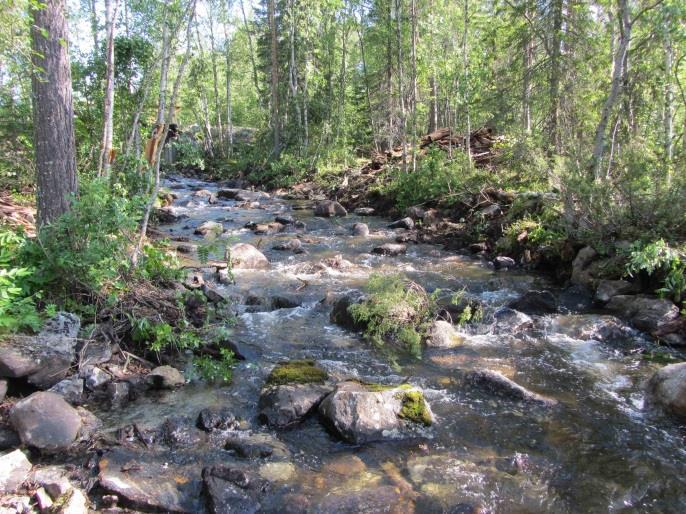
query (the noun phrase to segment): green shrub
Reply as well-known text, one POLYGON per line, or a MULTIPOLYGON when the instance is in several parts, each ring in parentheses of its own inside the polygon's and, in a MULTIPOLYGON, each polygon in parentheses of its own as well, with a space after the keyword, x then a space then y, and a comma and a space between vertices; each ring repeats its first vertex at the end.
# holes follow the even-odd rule
POLYGON ((428 295, 422 287, 400 275, 386 276, 374 273, 369 279, 367 289, 368 297, 365 301, 350 306, 349 310, 355 321, 365 325, 365 337, 375 345, 383 346, 387 343, 398 346, 417 358, 421 357, 421 343, 426 335, 430 324, 433 320, 436 309, 435 295, 428 295))
POLYGON ((36 307, 36 300, 38 295, 32 293, 29 281, 36 268, 24 266, 20 259, 22 247, 28 242, 23 233, 9 230, 0 230, 0 332, 14 332, 19 330, 30 329, 36 331, 40 328, 41 318, 36 307))
POLYGON ((219 348, 220 355, 218 359, 207 355, 200 356, 193 358, 193 364, 194 368, 201 377, 207 381, 212 382, 222 382, 226 383, 231 382, 233 369, 236 363, 236 360, 233 352, 226 348, 219 348))
POLYGON ((629 259, 626 265, 626 274, 632 277, 639 272, 644 272, 651 276, 656 276, 663 285, 656 291, 660 296, 671 298, 675 303, 680 303, 685 299, 686 291, 686 255, 683 251, 670 247, 663 239, 651 243, 636 242, 630 247, 629 259))
POLYGON ((172 145, 175 150, 175 168, 183 170, 190 169, 204 171, 205 169, 205 154, 199 143, 183 136, 182 138, 173 142, 172 145))

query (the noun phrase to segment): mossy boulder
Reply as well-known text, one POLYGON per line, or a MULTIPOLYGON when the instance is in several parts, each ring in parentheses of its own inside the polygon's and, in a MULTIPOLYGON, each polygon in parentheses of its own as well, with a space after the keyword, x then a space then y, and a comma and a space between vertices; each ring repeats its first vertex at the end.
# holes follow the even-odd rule
POLYGON ((315 361, 311 360, 294 360, 286 362, 280 363, 276 365, 266 380, 266 386, 275 386, 301 384, 323 384, 328 378, 328 373, 324 370, 316 365, 315 361))
POLYGON ((421 435, 421 429, 434 423, 434 417, 422 391, 414 386, 407 384, 400 386, 390 386, 349 381, 338 384, 336 390, 324 399, 319 408, 319 412, 323 420, 333 432, 344 440, 356 444, 388 439, 397 439, 421 435))

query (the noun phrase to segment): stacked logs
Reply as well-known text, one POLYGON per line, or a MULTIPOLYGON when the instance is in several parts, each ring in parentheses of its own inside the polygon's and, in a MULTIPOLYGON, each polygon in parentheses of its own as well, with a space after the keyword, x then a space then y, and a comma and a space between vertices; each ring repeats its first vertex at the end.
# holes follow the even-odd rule
MULTIPOLYGON (((472 159, 476 166, 483 167, 490 165, 496 154, 494 145, 499 141, 503 140, 503 136, 495 136, 491 128, 482 127, 471 132, 469 136, 469 148, 472 159)), ((447 152, 457 150, 466 151, 466 139, 464 135, 455 133, 449 128, 440 128, 420 138, 419 155, 423 155, 432 147, 437 147, 447 152)), ((397 146, 392 149, 384 152, 374 152, 370 161, 362 169, 363 174, 372 173, 381 169, 386 165, 390 163, 401 161, 403 156, 403 146, 397 146)))

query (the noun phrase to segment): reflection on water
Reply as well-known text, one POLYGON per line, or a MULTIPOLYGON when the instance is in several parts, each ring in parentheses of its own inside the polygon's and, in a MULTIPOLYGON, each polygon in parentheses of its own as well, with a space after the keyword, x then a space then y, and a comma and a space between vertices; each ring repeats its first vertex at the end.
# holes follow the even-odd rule
POLYGON ((195 237, 192 230, 207 219, 221 221, 234 239, 258 246, 273 264, 270 271, 236 270, 236 284, 217 286, 237 298, 267 298, 288 294, 300 306, 258 313, 241 306, 233 338, 256 349, 259 359, 240 363, 232 386, 220 388, 193 383, 180 390, 141 400, 105 421, 112 427, 130 422, 153 426, 169 415, 195 415, 203 406, 227 406, 258 430, 256 407, 259 391, 270 366, 285 358, 315 358, 336 378, 352 377, 386 383, 412 382, 425 388, 438 422, 423 439, 352 446, 333 439, 315 419, 277 435, 292 450, 294 467, 274 466, 264 470, 283 482, 289 502, 345 512, 346 498, 368 494, 367 503, 383 497, 393 512, 549 512, 686 512, 686 454, 683 428, 668 420, 647 418, 642 411, 642 385, 656 368, 633 350, 649 343, 636 331, 608 329, 607 317, 595 315, 560 315, 537 319, 535 328, 526 334, 493 334, 489 323, 464 331, 461 345, 451 350, 426 350, 422 360, 402 362, 400 371, 355 335, 329 323, 329 308, 319 303, 328 293, 362 289, 371 273, 404 273, 428 289, 462 290, 486 304, 486 321, 494 309, 532 288, 552 287, 542 278, 515 272, 496 272, 472 258, 457 257, 427 245, 411 245, 406 255, 392 259, 371 255, 372 248, 395 237, 383 219, 350 217, 331 220, 312 217, 311 210, 292 210, 284 199, 261 200, 260 208, 241 208, 229 200, 210 205, 191 195, 197 189, 217 189, 211 184, 186 181, 174 208, 189 217, 164 228, 171 236, 195 237), (501 399, 466 386, 464 376, 467 371, 481 368, 493 369, 534 391, 559 401, 555 407, 534 407, 501 399), (306 231, 257 236, 242 227, 249 222, 269 222, 286 211, 307 226, 306 231), (306 253, 296 254, 271 249, 299 234, 306 253), (349 227, 360 221, 370 224, 370 238, 351 237, 349 227), (353 266, 326 265, 337 254, 353 266))

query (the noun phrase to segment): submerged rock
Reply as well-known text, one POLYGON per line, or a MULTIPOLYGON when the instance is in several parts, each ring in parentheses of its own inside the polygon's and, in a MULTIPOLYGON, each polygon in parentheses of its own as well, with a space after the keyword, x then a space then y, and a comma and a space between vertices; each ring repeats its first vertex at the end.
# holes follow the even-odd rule
POLYGON ((410 499, 404 497, 396 486, 385 485, 370 487, 359 490, 340 492, 325 496, 323 500, 309 511, 318 514, 336 513, 341 514, 355 514, 362 513, 377 514, 386 513, 409 514, 415 512, 414 505, 410 499))
POLYGON ((15 450, 0 457, 0 494, 5 494, 17 492, 31 470, 32 465, 21 450, 15 450))
POLYGON ((358 215, 359 216, 371 216, 375 213, 375 209, 370 207, 359 207, 353 210, 354 214, 358 215))
POLYGON ((213 514, 251 514, 260 511, 259 495, 268 489, 268 483, 252 471, 232 465, 221 465, 205 468, 202 473, 205 492, 207 496, 209 511, 213 514))
POLYGON ((400 244, 387 243, 380 246, 373 248, 372 253, 380 255, 389 256, 395 256, 402 255, 406 253, 407 249, 406 245, 400 244))
POLYGON ((367 224, 363 223, 356 223, 352 226, 351 231, 353 236, 363 237, 367 237, 369 234, 369 228, 367 224))
POLYGON ((679 317, 679 310, 675 304, 669 300, 643 295, 619 295, 611 298, 609 302, 605 305, 605 309, 620 317, 627 319, 637 328, 644 331, 651 332, 658 330, 665 325, 679 317))
POLYGON ((195 446, 204 440, 203 435, 206 435, 196 428, 192 420, 186 416, 173 416, 165 420, 161 427, 160 433, 163 441, 172 448, 195 446))
POLYGON ((493 315, 494 319, 494 324, 493 329, 494 333, 508 333, 512 334, 533 328, 534 323, 531 317, 519 311, 506 307, 501 307, 496 310, 493 315))
POLYGON ((201 235, 206 238, 212 238, 216 237, 220 235, 224 232, 224 228, 222 224, 214 221, 206 221, 196 228, 194 232, 196 234, 201 235))
POLYGON ((162 454, 140 453, 129 450, 117 448, 109 451, 101 458, 98 465, 99 471, 98 478, 100 486, 105 490, 117 495, 125 506, 146 511, 158 511, 178 513, 196 513, 202 511, 201 502, 202 483, 198 471, 177 464, 169 465, 173 458, 171 454, 162 454))
POLYGON ((253 246, 245 243, 240 243, 230 247, 230 256, 233 269, 270 269, 270 263, 263 253, 253 246))
POLYGON ((66 449, 75 441, 82 426, 82 419, 78 412, 59 395, 51 392, 37 392, 18 402, 12 409, 10 413, 10 422, 24 444, 43 450, 54 451, 66 449))
POLYGON ((648 409, 656 410, 660 410, 686 421, 686 362, 668 365, 659 370, 652 376, 647 385, 645 402, 648 409))
POLYGON ((262 422, 270 426, 278 428, 284 428, 301 422, 310 414, 314 412, 323 399, 332 391, 332 387, 318 384, 296 384, 294 385, 284 385, 268 387, 262 391, 259 401, 259 417, 262 422))
POLYGON ((286 459, 290 457, 290 452, 284 443, 267 433, 254 433, 256 434, 230 436, 226 441, 224 449, 234 451, 238 457, 249 459, 267 458, 282 459, 286 459))
POLYGON ((196 424, 197 427, 208 432, 211 432, 215 430, 225 430, 237 428, 239 424, 232 412, 224 408, 207 408, 200 411, 196 424))
POLYGON ((273 368, 266 381, 266 386, 275 386, 299 384, 323 384, 328 378, 327 372, 318 366, 315 361, 309 360, 293 360, 287 362, 279 363, 273 368))
POLYGON ((298 239, 291 239, 287 241, 275 245, 271 248, 278 251, 292 251, 295 253, 302 253, 305 251, 302 247, 302 242, 298 239))
POLYGON ((316 205, 314 209, 314 215, 320 217, 343 217, 347 216, 347 210, 339 203, 335 201, 329 200, 325 200, 316 205))
POLYGON ((533 392, 525 388, 498 372, 490 370, 478 370, 469 373, 465 378, 469 383, 486 390, 491 393, 511 400, 537 403, 546 406, 554 406, 558 401, 533 392))
POLYGON ((324 399, 319 408, 319 412, 326 424, 338 435, 346 441, 357 444, 378 440, 406 437, 413 434, 416 428, 433 424, 434 417, 420 389, 410 386, 388 387, 362 384, 357 382, 344 382, 337 385, 336 390, 324 399))
POLYGON ((152 370, 146 377, 146 381, 152 388, 159 389, 173 389, 185 384, 185 379, 179 370, 170 366, 164 365, 166 366, 160 366, 152 370))

